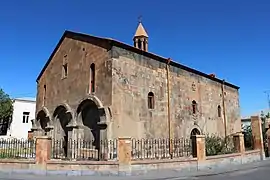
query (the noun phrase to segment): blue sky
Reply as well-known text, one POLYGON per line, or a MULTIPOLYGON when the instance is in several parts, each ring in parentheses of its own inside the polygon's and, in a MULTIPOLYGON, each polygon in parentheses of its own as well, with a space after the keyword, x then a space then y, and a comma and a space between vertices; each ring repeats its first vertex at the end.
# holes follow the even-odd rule
POLYGON ((143 23, 149 35, 149 51, 159 54, 165 57, 170 57, 174 60, 206 73, 214 73, 220 78, 240 86, 241 114, 248 115, 261 109, 267 108, 267 99, 264 91, 270 89, 269 73, 270 57, 270 0, 264 0, 188 0, 160 0, 152 1, 138 0, 134 1, 120 0, 101 0, 97 1, 81 0, 76 1, 70 0, 53 0, 41 1, 29 0, 21 1, 10 0, 1 2, 0 13, 0 41, 2 45, 0 49, 1 64, 0 79, 0 85, 11 97, 36 96, 36 78, 65 29, 87 33, 94 35, 114 38, 132 45, 132 38, 137 25, 137 19, 139 15, 143 15, 143 23))

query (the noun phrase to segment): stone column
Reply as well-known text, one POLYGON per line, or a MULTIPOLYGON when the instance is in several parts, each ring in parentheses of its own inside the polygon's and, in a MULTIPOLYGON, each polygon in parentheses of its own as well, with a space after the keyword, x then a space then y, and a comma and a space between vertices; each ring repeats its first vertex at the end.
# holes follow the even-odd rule
POLYGON ((199 162, 204 161, 206 160, 206 156, 205 141, 205 136, 203 135, 195 135, 196 137, 196 143, 197 157, 197 161, 199 162))
POLYGON ((121 172, 130 172, 131 168, 131 150, 131 138, 129 137, 119 137, 118 140, 118 152, 119 170, 121 172))
POLYGON ((38 127, 34 127, 30 129, 32 130, 30 131, 33 131, 33 136, 34 138, 39 136, 43 136, 44 134, 43 135, 44 132, 42 128, 38 127))
POLYGON ((135 47, 138 48, 138 39, 136 37, 135 42, 135 47))
POLYGON ((54 136, 54 127, 52 125, 48 125, 50 126, 45 127, 46 136, 51 137, 53 140, 54 136))
POLYGON ((265 158, 264 153, 263 140, 262 129, 262 125, 261 120, 259 116, 251 116, 251 124, 252 132, 253 142, 254 150, 260 150, 261 152, 261 158, 263 159, 265 158))
POLYGON ((244 139, 244 135, 242 133, 238 133, 233 136, 234 146, 237 152, 241 153, 242 154, 246 153, 245 152, 244 139))
POLYGON ((142 38, 140 39, 141 45, 141 50, 143 50, 144 52, 145 48, 144 38, 142 38))
POLYGON ((112 144, 112 143, 107 137, 107 123, 106 110, 103 106, 102 108, 99 108, 99 113, 100 121, 98 123, 98 128, 100 132, 99 152, 99 159, 102 160, 108 160, 108 149, 112 144))
POLYGON ((67 154, 68 152, 68 157, 72 159, 77 159, 80 152, 79 151, 81 144, 80 142, 84 139, 84 130, 82 129, 82 125, 78 125, 77 123, 73 122, 71 122, 71 123, 67 125, 68 131, 68 149, 67 154))
POLYGON ((145 39, 145 51, 148 51, 148 39, 145 39))
POLYGON ((39 136, 37 137, 36 138, 36 164, 46 167, 47 161, 50 160, 51 156, 51 138, 46 136, 39 136))

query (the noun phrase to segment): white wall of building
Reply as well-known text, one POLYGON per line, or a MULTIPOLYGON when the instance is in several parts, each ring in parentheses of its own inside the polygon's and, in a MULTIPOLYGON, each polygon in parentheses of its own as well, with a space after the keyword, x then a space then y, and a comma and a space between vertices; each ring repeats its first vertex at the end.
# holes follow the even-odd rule
POLYGON ((32 125, 31 120, 35 118, 36 102, 34 98, 16 98, 18 99, 14 99, 13 108, 13 113, 11 126, 9 130, 8 131, 7 136, 11 138, 20 138, 27 139, 28 135, 28 131, 30 131, 32 127, 32 125))
POLYGON ((243 128, 250 126, 251 126, 251 119, 242 119, 241 122, 243 128))

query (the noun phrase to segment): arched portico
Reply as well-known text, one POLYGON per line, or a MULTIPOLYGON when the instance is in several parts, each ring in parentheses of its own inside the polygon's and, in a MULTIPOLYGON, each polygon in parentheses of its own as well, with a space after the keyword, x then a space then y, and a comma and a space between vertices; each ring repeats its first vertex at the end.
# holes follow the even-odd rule
POLYGON ((77 110, 77 115, 78 115, 77 119, 77 123, 81 124, 83 129, 83 137, 82 135, 84 141, 89 142, 93 142, 92 146, 93 145, 96 149, 99 149, 100 135, 100 130, 99 126, 100 118, 99 108, 100 104, 96 104, 96 102, 91 99, 85 99, 78 105, 77 110))
POLYGON ((33 128, 41 128, 43 132, 44 133, 45 133, 45 129, 48 125, 50 121, 50 114, 47 108, 46 107, 42 107, 42 109, 37 113, 36 122, 35 121, 33 125, 36 126, 33 128))
POLYGON ((68 135, 68 129, 67 125, 71 122, 72 118, 72 113, 71 109, 67 110, 69 106, 61 104, 62 105, 57 106, 53 114, 53 118, 54 134, 54 139, 59 141, 60 142, 62 143, 56 148, 59 148, 63 150, 65 156, 67 156, 68 135))
POLYGON ((201 135, 201 133, 198 128, 194 128, 191 130, 190 137, 190 138, 192 142, 192 153, 193 157, 197 157, 197 148, 196 139, 196 135, 201 135))
POLYGON ((88 95, 88 96, 80 100, 78 104, 79 104, 78 107, 84 102, 84 101, 89 100, 95 103, 95 104, 98 108, 102 108, 103 106, 103 104, 100 99, 93 95, 88 95))

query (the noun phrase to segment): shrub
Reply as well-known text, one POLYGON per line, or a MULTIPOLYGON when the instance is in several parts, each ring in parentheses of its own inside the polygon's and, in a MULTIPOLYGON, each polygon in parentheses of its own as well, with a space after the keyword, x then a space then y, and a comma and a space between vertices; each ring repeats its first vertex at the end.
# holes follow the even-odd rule
POLYGON ((206 135, 205 140, 206 152, 206 156, 211 156, 216 155, 227 154, 234 153, 235 151, 233 144, 233 140, 232 137, 229 137, 223 138, 219 136, 213 134, 211 135, 206 135))

